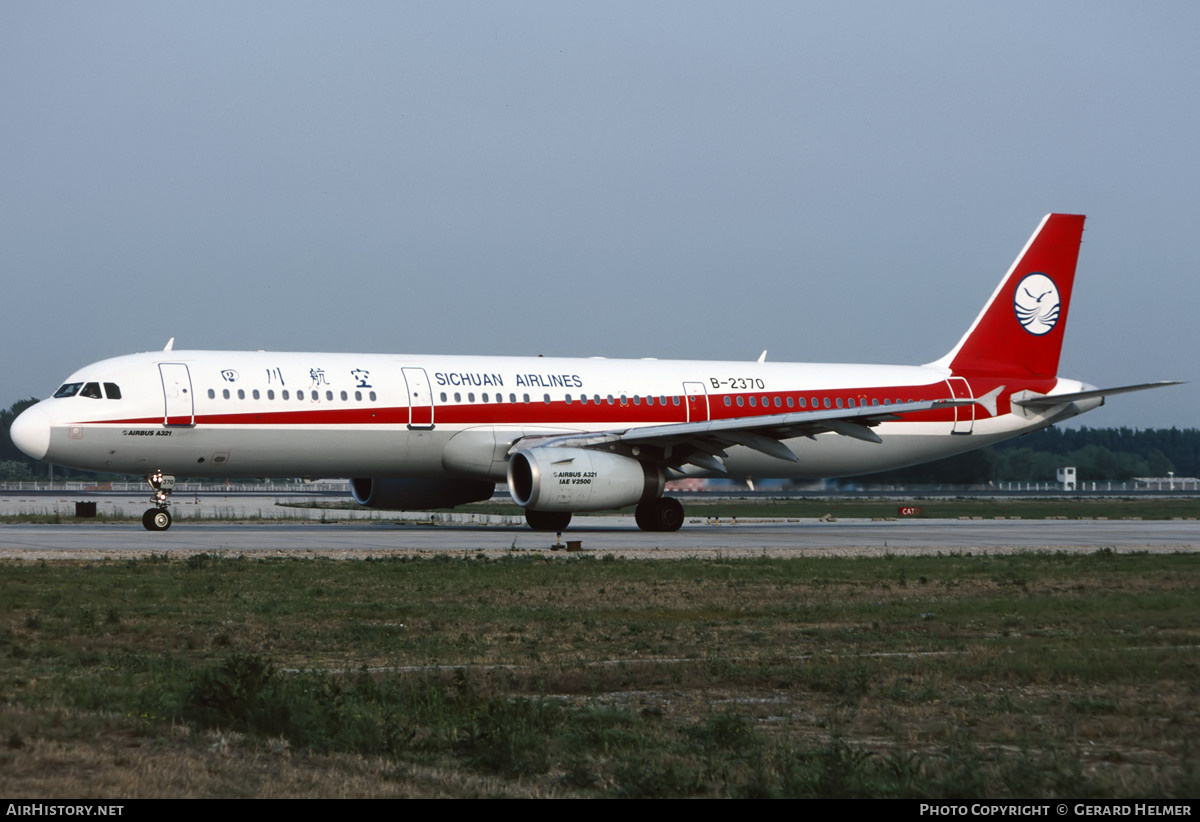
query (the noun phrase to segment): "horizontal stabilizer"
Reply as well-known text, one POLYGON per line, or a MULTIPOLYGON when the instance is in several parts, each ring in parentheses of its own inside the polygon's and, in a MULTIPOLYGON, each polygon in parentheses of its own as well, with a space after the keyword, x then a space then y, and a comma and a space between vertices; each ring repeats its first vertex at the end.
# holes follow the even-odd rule
POLYGON ((1172 385, 1184 384, 1180 381, 1165 380, 1147 383, 1103 389, 1096 389, 1065 394, 1041 395, 1021 399, 1013 398, 1012 403, 1027 408, 1042 408, 1058 406, 1081 400, 1100 398, 1107 396, 1144 390, 1172 385))

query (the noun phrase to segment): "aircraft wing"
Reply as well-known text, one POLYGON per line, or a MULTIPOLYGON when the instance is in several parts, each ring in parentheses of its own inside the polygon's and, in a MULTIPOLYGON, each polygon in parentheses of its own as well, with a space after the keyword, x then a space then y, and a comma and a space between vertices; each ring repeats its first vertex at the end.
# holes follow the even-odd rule
POLYGON ((1164 380, 1147 383, 1102 389, 1096 389, 1065 394, 1039 395, 1032 395, 1023 397, 1013 396, 1012 403, 1027 408, 1042 408, 1058 406, 1081 400, 1091 399, 1178 384, 1184 384, 1180 381, 1164 380))
POLYGON ((725 448, 740 445, 786 461, 799 462, 798 458, 781 440, 827 432, 875 443, 883 442, 871 427, 885 421, 898 419, 900 414, 973 404, 981 399, 925 401, 784 413, 771 415, 676 423, 588 433, 524 438, 513 444, 510 454, 520 447, 545 447, 612 448, 637 457, 644 446, 662 450, 662 462, 669 468, 679 469, 688 463, 704 469, 724 473, 725 448))

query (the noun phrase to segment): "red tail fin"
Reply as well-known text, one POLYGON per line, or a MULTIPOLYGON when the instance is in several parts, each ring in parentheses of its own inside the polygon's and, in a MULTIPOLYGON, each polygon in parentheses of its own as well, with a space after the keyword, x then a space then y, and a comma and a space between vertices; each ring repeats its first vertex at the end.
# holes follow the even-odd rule
POLYGON ((933 364, 949 368, 953 374, 962 376, 979 375, 1038 377, 1056 377, 1085 218, 1081 215, 1051 214, 1046 216, 969 330, 951 352, 933 364))

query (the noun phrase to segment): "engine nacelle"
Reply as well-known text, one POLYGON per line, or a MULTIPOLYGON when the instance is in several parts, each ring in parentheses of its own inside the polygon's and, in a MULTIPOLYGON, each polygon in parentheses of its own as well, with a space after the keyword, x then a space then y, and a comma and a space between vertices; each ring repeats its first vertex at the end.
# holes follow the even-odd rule
POLYGON ((466 503, 490 499, 496 486, 492 482, 448 479, 390 478, 352 478, 350 482, 353 500, 364 507, 389 510, 417 510, 452 507, 466 503))
POLYGON ((539 511, 590 511, 614 509, 661 496, 665 479, 662 469, 623 455, 577 448, 555 447, 534 448, 517 450, 510 458, 508 469, 508 486, 513 499, 519 506, 539 511))

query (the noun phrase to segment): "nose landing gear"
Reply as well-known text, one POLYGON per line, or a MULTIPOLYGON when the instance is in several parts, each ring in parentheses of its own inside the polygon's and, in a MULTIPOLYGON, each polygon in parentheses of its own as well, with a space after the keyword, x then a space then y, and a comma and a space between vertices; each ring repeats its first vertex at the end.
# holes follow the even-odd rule
POLYGON ((169 528, 172 523, 172 517, 168 509, 169 503, 169 497, 173 490, 176 477, 169 475, 164 475, 160 470, 148 475, 146 479, 154 491, 151 500, 156 507, 147 509, 142 516, 142 524, 147 530, 156 531, 164 531, 169 528))

